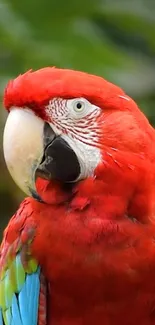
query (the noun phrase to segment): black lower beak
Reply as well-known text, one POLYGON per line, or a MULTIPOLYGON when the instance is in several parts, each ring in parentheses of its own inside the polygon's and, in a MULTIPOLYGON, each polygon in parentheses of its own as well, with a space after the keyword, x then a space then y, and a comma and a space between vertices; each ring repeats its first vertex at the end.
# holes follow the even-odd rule
POLYGON ((80 174, 80 165, 77 156, 73 150, 64 139, 60 136, 56 136, 54 132, 48 123, 45 123, 44 130, 44 155, 41 163, 38 167, 36 171, 36 179, 39 175, 39 177, 44 178, 50 180, 55 179, 53 180, 58 180, 64 183, 69 182, 73 182, 77 179, 80 174))

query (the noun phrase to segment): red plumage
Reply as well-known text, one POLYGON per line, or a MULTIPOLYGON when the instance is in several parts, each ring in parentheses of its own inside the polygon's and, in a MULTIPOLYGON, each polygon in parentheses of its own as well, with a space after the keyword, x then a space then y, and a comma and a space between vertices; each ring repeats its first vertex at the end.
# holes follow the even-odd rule
POLYGON ((155 323, 155 284, 154 280, 155 268, 155 171, 155 152, 154 148, 155 132, 134 102, 119 88, 101 78, 75 71, 47 68, 34 72, 29 72, 10 82, 5 92, 4 103, 8 111, 13 106, 30 107, 39 115, 45 118, 44 107, 50 99, 55 97, 70 98, 83 97, 102 108, 101 118, 104 122, 102 126, 102 136, 99 144, 104 161, 95 169, 95 178, 89 178, 78 183, 67 193, 58 182, 37 179, 37 191, 46 203, 40 203, 31 198, 26 199, 22 204, 16 216, 9 225, 7 239, 10 244, 18 237, 21 228, 20 221, 23 228, 33 221, 35 230, 35 237, 32 243, 32 251, 42 268, 43 272, 49 283, 48 304, 48 325, 113 325, 121 324, 128 325, 150 325, 155 323))
POLYGON ((97 101, 100 106, 103 107, 106 105, 106 101, 110 98, 118 96, 118 94, 123 95, 124 93, 120 88, 108 82, 102 78, 82 72, 71 70, 51 68, 44 68, 34 72, 29 71, 22 75, 21 75, 14 80, 9 82, 5 92, 4 100, 4 104, 7 109, 14 105, 21 107, 35 105, 33 106, 39 109, 44 104, 51 98, 57 97, 68 98, 84 97, 93 102, 97 101))

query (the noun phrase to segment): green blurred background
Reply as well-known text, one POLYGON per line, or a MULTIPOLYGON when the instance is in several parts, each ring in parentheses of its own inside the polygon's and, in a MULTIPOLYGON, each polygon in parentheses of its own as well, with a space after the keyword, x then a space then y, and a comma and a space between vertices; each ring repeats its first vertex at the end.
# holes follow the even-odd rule
POLYGON ((0 98, 1 102, 0 119, 0 236, 5 225, 18 206, 24 196, 13 182, 6 168, 3 156, 2 139, 3 129, 6 117, 6 113, 2 107, 2 98, 3 90, 8 80, 31 68, 36 69, 41 67, 54 65, 58 67, 63 67, 82 70, 103 76, 109 80, 119 85, 130 95, 135 99, 141 108, 146 114, 152 124, 155 124, 155 0, 55 0, 28 0, 24 1, 18 0, 0 0, 0 98))

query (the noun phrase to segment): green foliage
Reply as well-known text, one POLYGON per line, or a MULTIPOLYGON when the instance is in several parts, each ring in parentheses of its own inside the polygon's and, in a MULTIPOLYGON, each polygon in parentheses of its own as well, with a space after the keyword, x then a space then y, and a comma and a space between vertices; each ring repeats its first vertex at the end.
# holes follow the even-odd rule
MULTIPOLYGON (((150 119, 151 123, 155 123, 155 116, 154 112, 155 102, 155 4, 154 0, 122 0, 118 1, 114 0, 70 0, 66 1, 62 0, 28 0, 25 2, 17 0, 4 0, 0 4, 0 88, 1 95, 7 80, 31 68, 36 69, 41 67, 54 65, 58 67, 64 67, 82 70, 103 76, 107 79, 121 86, 130 95, 136 100, 142 109, 150 119)), ((11 180, 2 161, 1 166, 1 172, 5 171, 3 179, 0 186, 0 194, 3 199, 10 201, 10 208, 7 207, 7 203, 2 202, 3 210, 1 213, 1 218, 12 214, 19 200, 19 192, 11 180)), ((4 122, 1 112, 1 129, 4 122)))

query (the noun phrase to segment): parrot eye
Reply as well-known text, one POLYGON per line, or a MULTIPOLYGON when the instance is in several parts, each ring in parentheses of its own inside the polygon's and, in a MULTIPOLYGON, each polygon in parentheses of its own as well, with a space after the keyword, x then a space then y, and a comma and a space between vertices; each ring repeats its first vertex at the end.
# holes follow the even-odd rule
POLYGON ((81 97, 82 98, 68 99, 67 101, 67 105, 66 105, 68 110, 69 116, 70 117, 76 120, 83 118, 88 115, 94 112, 94 114, 98 115, 100 112, 100 108, 92 104, 86 99, 81 97))
POLYGON ((76 101, 75 103, 74 101, 73 108, 75 112, 80 112, 80 113, 84 110, 85 106, 85 103, 82 101, 76 101))
POLYGON ((95 107, 87 100, 84 98, 75 98, 77 99, 73 99, 67 100, 67 105, 69 112, 70 116, 76 119, 82 118, 89 114, 93 111, 95 107))

